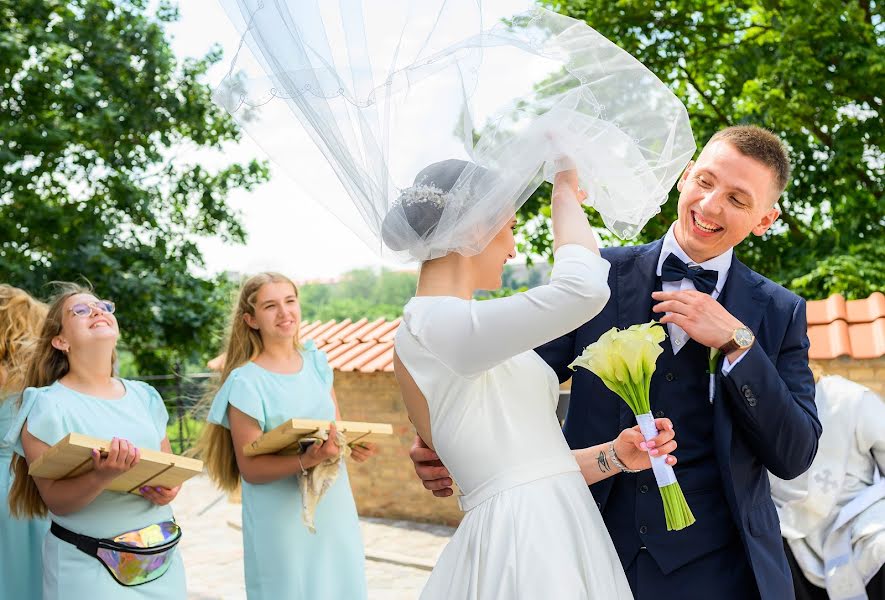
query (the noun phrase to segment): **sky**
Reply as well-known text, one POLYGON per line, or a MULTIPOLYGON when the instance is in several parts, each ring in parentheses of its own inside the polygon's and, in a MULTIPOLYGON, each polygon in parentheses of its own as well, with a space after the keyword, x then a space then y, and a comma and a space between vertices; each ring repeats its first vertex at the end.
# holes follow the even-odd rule
MULTIPOLYGON (((240 213, 242 223, 248 235, 246 246, 227 244, 218 239, 204 239, 198 243, 204 255, 207 272, 214 273, 228 271, 252 273, 264 270, 280 271, 299 281, 334 278, 349 270, 366 266, 402 269, 417 266, 380 259, 355 235, 325 209, 299 190, 293 181, 278 171, 272 173, 271 181, 249 192, 238 190, 229 196, 229 205, 240 213)), ((217 0, 189 0, 179 3, 181 20, 166 27, 173 50, 179 58, 203 56, 216 43, 222 45, 226 57, 210 71, 207 83, 215 87, 226 72, 239 41, 239 37, 217 0)), ((222 157, 200 154, 201 162, 210 167, 232 161, 247 161, 253 158, 266 159, 264 153, 246 134, 241 141, 226 148, 222 157)))
MULTIPOLYGON (((218 239, 204 239, 199 242, 209 274, 227 271, 250 273, 266 270, 280 271, 300 281, 334 278, 351 269, 363 267, 383 267, 395 269, 416 269, 418 265, 381 259, 353 233, 272 163, 272 180, 250 192, 236 191, 229 196, 229 205, 239 213, 248 237, 246 246, 227 244, 218 239)), ((203 56, 215 44, 221 44, 225 57, 209 72, 207 82, 214 89, 228 71, 241 39, 218 0, 189 0, 179 3, 181 20, 167 26, 167 35, 178 58, 203 56)), ((178 154, 186 159, 197 159, 206 167, 220 166, 231 161, 247 161, 253 158, 266 159, 266 154, 245 132, 242 141, 225 148, 223 155, 201 151, 191 154, 185 151, 178 154)), ((297 145, 293 144, 293 153, 299 153, 297 145)))

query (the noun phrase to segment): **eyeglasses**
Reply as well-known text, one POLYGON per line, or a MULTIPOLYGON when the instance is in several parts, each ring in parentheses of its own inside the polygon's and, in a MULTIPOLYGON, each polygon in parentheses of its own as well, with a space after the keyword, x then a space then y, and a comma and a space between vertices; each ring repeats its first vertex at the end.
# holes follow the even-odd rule
POLYGON ((76 316, 81 317, 89 316, 92 312, 94 308, 104 313, 113 314, 115 311, 115 305, 113 302, 105 300, 94 301, 96 302, 84 303, 78 303, 70 307, 70 311, 76 316))

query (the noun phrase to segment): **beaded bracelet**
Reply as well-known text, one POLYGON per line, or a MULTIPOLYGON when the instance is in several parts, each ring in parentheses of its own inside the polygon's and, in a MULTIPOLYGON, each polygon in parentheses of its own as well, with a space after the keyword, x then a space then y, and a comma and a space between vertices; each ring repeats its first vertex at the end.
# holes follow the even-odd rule
POLYGON ((608 455, 611 463, 621 470, 622 472, 629 473, 637 473, 641 471, 641 469, 632 470, 627 468, 622 462, 617 455, 614 449, 614 440, 609 442, 608 455))

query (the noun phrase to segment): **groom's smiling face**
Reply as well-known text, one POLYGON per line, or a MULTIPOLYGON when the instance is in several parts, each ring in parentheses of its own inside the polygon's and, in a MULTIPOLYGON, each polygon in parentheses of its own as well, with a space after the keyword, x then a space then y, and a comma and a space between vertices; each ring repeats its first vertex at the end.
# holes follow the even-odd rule
POLYGON ((714 141, 704 148, 696 162, 690 163, 677 184, 680 195, 678 205, 678 219, 674 232, 678 242, 692 260, 700 263, 720 255, 741 242, 751 233, 761 237, 780 215, 774 205, 779 195, 774 171, 762 163, 743 154, 727 141, 714 141))

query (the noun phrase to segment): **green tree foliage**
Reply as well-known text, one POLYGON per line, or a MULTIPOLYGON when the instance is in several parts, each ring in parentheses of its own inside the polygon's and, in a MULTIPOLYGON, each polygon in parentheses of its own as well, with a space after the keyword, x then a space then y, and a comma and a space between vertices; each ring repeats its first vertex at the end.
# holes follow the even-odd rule
MULTIPOLYGON (((379 318, 396 319, 402 315, 402 308, 415 294, 418 277, 416 272, 407 271, 375 270, 367 268, 349 271, 336 283, 310 283, 300 286, 299 292, 303 319, 308 321, 319 320, 323 321, 367 318, 371 320, 379 318)), ((547 281, 550 269, 545 265, 524 266, 507 264, 502 275, 502 289, 491 292, 477 292, 475 298, 482 299, 502 297, 537 286, 547 281)))
POLYGON ((99 294, 116 300, 125 345, 142 371, 165 371, 174 361, 191 362, 213 349, 212 332, 221 329, 230 291, 223 280, 194 275, 203 264, 194 236, 219 236, 233 243, 244 242, 244 232, 225 201, 231 190, 250 189, 268 177, 263 163, 228 164, 212 170, 178 153, 219 148, 240 135, 232 120, 210 100, 211 89, 201 81, 208 68, 222 57, 217 49, 201 59, 176 60, 164 33, 164 24, 178 18, 175 8, 161 2, 155 16, 147 15, 147 0, 0 0, 0 279, 45 297, 47 281, 89 279, 99 294))
MULTIPOLYGON (((881 114, 885 75, 885 30, 879 0, 799 0, 722 2, 710 0, 568 0, 548 2, 558 12, 583 20, 643 62, 653 72, 666 82, 687 106, 700 147, 718 130, 734 124, 751 123, 771 129, 787 142, 794 166, 794 177, 781 202, 782 218, 763 240, 752 236, 738 248, 739 257, 753 268, 809 298, 821 298, 837 292, 854 299, 885 288, 885 200, 882 195, 885 137, 881 114)), ((523 207, 522 251, 546 257, 550 255, 549 186, 545 186, 523 207)), ((674 218, 677 195, 675 189, 661 213, 647 225, 636 243, 660 238, 674 218)), ((593 223, 602 226, 595 214, 593 223)))
POLYGON ((402 315, 402 308, 415 293, 417 282, 417 273, 386 270, 377 271, 368 268, 354 270, 345 274, 338 282, 329 284, 311 283, 300 286, 300 301, 303 319, 310 321, 317 320, 335 320, 367 318, 371 320, 379 318, 396 319, 402 315))

